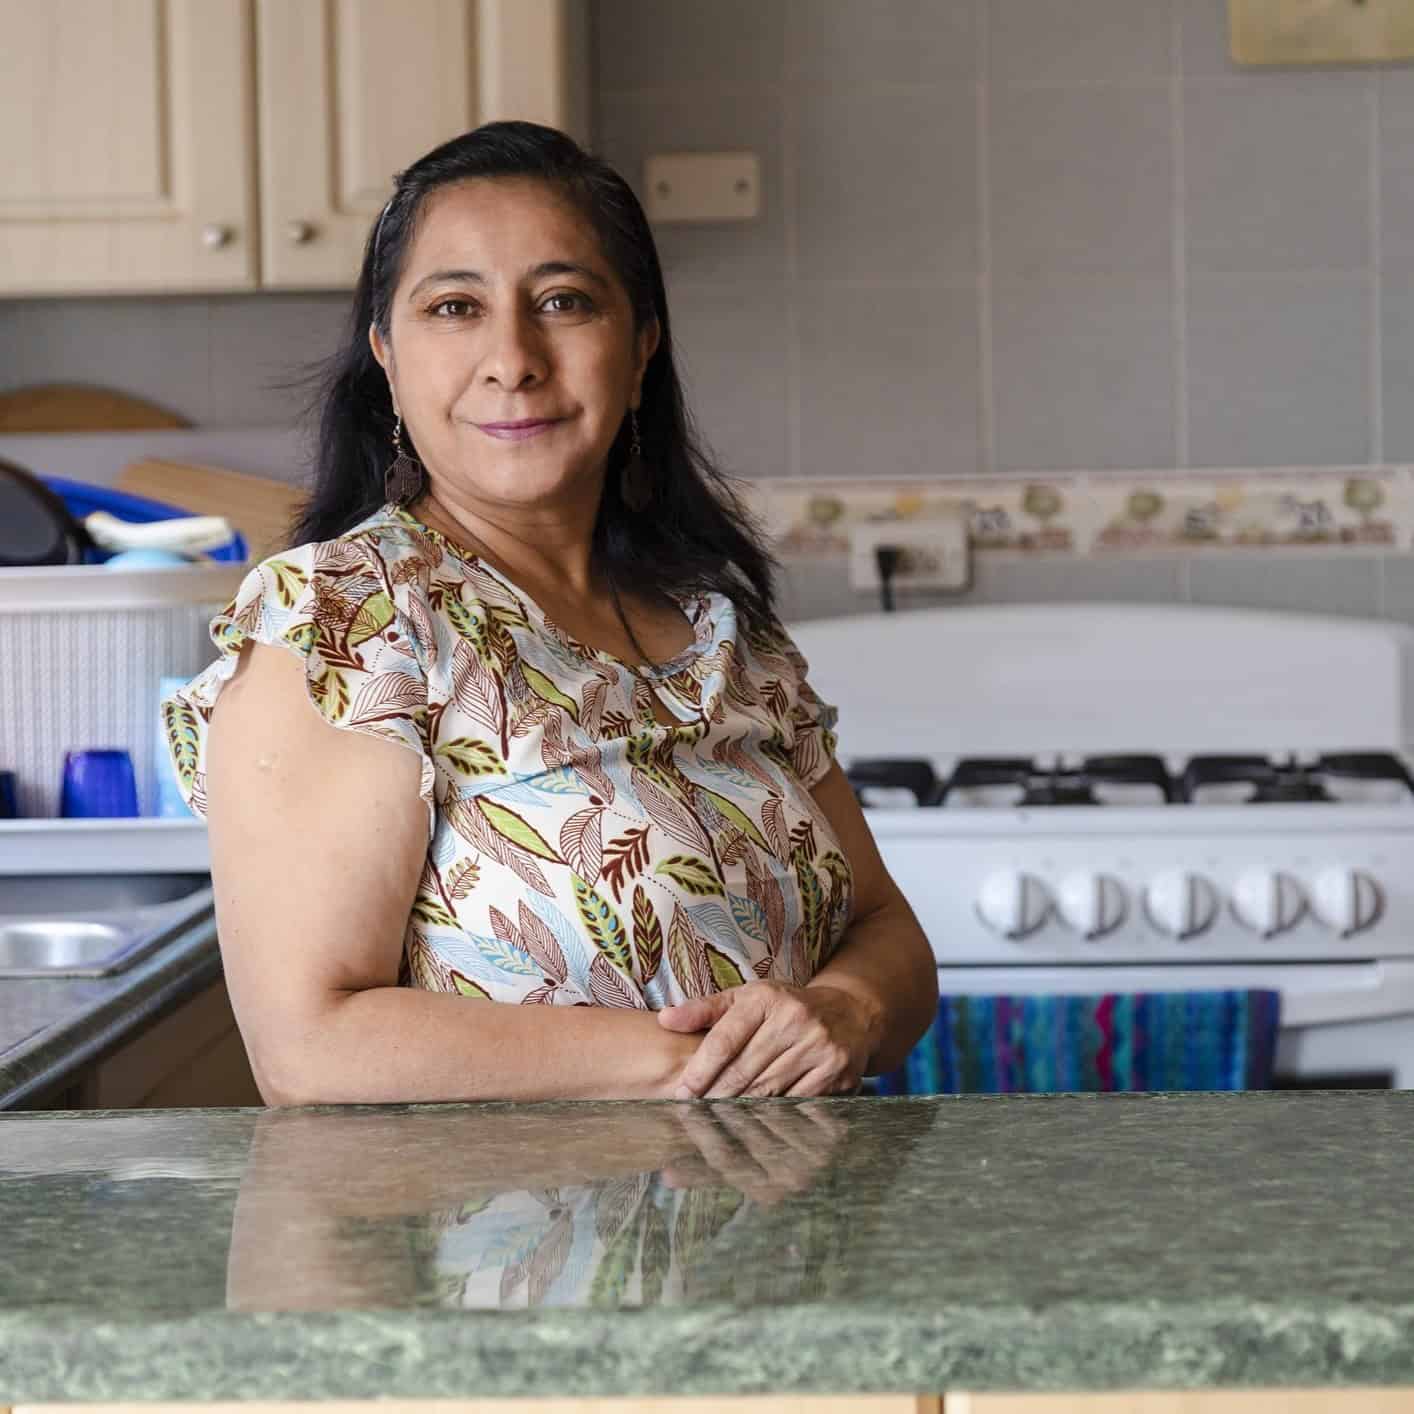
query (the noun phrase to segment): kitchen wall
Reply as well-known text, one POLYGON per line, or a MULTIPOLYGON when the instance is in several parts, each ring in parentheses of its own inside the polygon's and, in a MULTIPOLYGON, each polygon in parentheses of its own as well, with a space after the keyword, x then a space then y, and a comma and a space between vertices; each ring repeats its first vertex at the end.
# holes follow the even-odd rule
MULTIPOLYGON (((764 213, 750 225, 663 229, 659 236, 686 373, 704 430, 728 467, 749 477, 992 478, 1018 473, 1399 466, 1414 454, 1414 130, 1414 68, 1236 71, 1226 57, 1225 0, 597 0, 598 145, 634 180, 650 150, 749 148, 763 160, 764 213)), ((346 307, 342 296, 257 295, 212 299, 14 301, 0 305, 0 387, 52 378, 104 383, 146 394, 207 426, 278 429, 292 424, 299 401, 283 384, 335 337, 346 307)), ((971 598, 1186 598, 1414 618, 1414 556, 1356 548, 1147 556, 981 554, 971 598)), ((838 556, 791 563, 785 605, 792 615, 874 607, 847 589, 838 556)))

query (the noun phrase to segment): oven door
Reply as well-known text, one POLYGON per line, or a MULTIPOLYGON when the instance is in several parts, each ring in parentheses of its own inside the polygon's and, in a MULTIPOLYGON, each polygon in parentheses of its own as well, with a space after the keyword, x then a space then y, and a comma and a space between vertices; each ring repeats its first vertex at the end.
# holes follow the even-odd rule
POLYGON ((1401 959, 1343 963, 1163 965, 1159 966, 997 967, 939 966, 939 992, 956 995, 1095 994, 1113 992, 1161 992, 1248 989, 1277 990, 1281 996, 1274 1088, 1285 1089, 1414 1088, 1414 960, 1401 959))

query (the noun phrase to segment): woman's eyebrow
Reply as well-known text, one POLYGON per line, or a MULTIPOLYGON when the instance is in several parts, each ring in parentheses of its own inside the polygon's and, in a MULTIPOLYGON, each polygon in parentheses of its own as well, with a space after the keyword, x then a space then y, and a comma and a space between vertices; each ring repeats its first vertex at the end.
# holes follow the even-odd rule
MULTIPOLYGON (((530 279, 539 279, 557 275, 576 275, 584 278, 602 288, 607 288, 609 283, 605 277, 587 265, 569 261, 547 261, 534 266, 526 272, 530 279)), ((471 283, 484 286, 487 282, 484 275, 479 271, 468 269, 444 269, 429 273, 416 283, 409 292, 408 299, 413 300, 423 289, 442 283, 471 283)))
POLYGON ((527 272, 531 278, 538 279, 556 275, 578 275, 606 289, 609 283, 604 276, 590 267, 581 263, 565 261, 542 262, 527 272))

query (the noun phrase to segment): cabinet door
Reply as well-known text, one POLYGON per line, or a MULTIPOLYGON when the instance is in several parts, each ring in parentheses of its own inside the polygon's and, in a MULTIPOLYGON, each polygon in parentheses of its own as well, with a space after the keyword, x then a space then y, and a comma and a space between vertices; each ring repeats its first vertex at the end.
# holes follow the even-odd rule
POLYGON ((0 130, 5 134, 0 162, 0 294, 25 294, 242 289, 256 284, 250 0, 0 0, 0 130))
POLYGON ((113 1109, 260 1106, 265 1105, 251 1071, 223 978, 198 994, 87 1071, 63 1105, 82 1109, 113 1109))
POLYGON ((390 193, 394 175, 434 147, 492 117, 519 117, 568 128, 583 137, 583 81, 588 59, 581 35, 585 0, 257 0, 263 285, 271 288, 350 288, 356 279, 369 230, 390 193))

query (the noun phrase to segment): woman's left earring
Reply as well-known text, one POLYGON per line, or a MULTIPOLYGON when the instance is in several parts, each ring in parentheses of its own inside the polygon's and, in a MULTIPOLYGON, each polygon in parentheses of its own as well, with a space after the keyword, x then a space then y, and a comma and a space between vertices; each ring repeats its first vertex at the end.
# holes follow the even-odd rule
POLYGON ((390 503, 405 507, 422 494, 425 486, 425 468, 403 448, 401 435, 402 427, 400 413, 396 418, 393 439, 393 444, 396 455, 394 461, 385 469, 384 478, 385 499, 390 503))
POLYGON ((654 488, 652 475, 643 457, 636 410, 630 412, 631 445, 630 454, 621 471, 621 497, 631 512, 640 513, 647 509, 653 500, 654 488))

